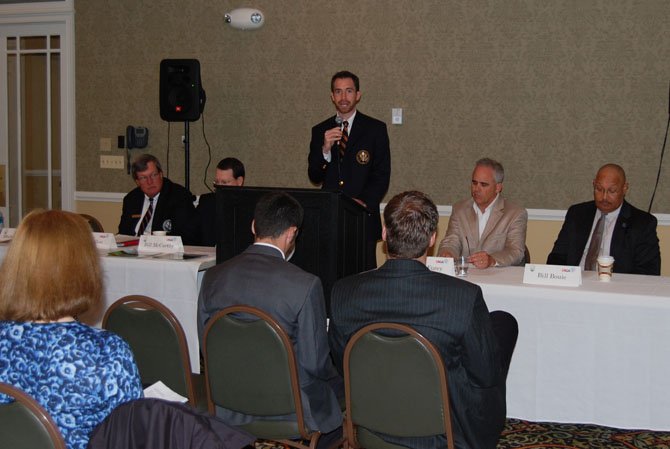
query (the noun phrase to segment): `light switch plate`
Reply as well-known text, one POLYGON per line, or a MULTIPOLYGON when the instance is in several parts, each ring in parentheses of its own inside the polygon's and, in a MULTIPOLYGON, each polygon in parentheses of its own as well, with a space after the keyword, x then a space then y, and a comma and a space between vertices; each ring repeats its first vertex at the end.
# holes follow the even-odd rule
POLYGON ((100 168, 107 169, 119 169, 123 170, 125 161, 124 156, 100 155, 100 168))
POLYGON ((392 108, 392 124, 397 125, 399 125, 403 123, 403 109, 401 108, 392 108))

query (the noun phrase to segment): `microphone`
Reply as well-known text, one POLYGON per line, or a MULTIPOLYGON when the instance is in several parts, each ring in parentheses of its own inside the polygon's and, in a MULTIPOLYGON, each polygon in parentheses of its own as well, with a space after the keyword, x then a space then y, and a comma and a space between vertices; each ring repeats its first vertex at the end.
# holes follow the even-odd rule
MULTIPOLYGON (((343 128, 343 120, 341 116, 337 115, 336 114, 335 121, 336 123, 340 128, 341 131, 343 128)), ((339 140, 335 142, 335 147, 339 150, 340 141, 339 140)))

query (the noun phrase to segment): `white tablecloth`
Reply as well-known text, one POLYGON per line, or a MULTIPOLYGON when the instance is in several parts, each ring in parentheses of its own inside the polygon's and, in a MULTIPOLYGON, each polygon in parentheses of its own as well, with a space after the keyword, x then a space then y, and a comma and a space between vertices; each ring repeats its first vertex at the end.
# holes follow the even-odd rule
POLYGON ((470 270, 467 280, 481 286, 489 310, 506 310, 515 316, 519 324, 519 336, 507 382, 508 416, 532 420, 598 424, 616 427, 670 430, 670 278, 650 276, 615 274, 611 283, 597 281, 593 272, 584 272, 582 286, 577 288, 549 287, 523 284, 523 267, 470 270))
MULTIPOLYGON (((185 260, 174 260, 151 258, 102 256, 101 263, 104 279, 104 289, 103 306, 100 310, 85 314, 79 319, 90 325, 100 326, 104 311, 116 300, 126 295, 137 294, 149 296, 161 302, 174 313, 184 329, 189 348, 192 372, 200 373, 199 352, 199 344, 197 334, 197 298, 204 271, 215 264, 215 249, 208 247, 187 247, 184 252, 191 254, 202 254, 203 257, 185 260)), ((0 247, 0 260, 4 259, 8 246, 3 243, 0 247)))
MULTIPOLYGON (((215 264, 214 248, 204 247, 185 247, 185 252, 203 254, 205 257, 185 260, 173 260, 149 258, 134 258, 106 256, 101 258, 104 275, 104 310, 117 299, 130 294, 139 294, 149 296, 161 302, 173 312, 184 329, 189 349, 192 372, 200 373, 199 344, 197 335, 197 298, 204 271, 215 264)), ((91 324, 100 325, 100 321, 91 324)))

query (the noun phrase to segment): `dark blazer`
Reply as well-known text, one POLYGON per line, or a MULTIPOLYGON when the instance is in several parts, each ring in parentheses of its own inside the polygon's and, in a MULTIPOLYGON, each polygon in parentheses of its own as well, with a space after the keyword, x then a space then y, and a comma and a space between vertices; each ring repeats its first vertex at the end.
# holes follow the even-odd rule
MULTIPOLYGON (((152 226, 152 231, 168 231, 169 235, 180 235, 184 244, 197 244, 197 235, 196 229, 197 223, 195 209, 193 205, 193 196, 187 189, 180 185, 172 182, 165 177, 159 198, 154 210, 152 226)), ((126 235, 135 235, 135 228, 142 215, 142 210, 144 202, 144 194, 138 186, 124 197, 123 202, 122 216, 119 225, 119 233, 126 235)))
MULTIPOLYGON (((610 255, 615 259, 613 271, 619 273, 660 275, 661 261, 659 243, 656 231, 657 219, 652 215, 636 208, 624 200, 613 231, 610 249, 610 255)), ((547 264, 576 266, 580 264, 591 230, 596 211, 595 201, 591 201, 571 206, 568 210, 562 227, 547 260, 547 264)))
MULTIPOLYGON (((327 339, 325 303, 321 282, 319 278, 284 260, 279 249, 261 245, 252 245, 241 254, 208 270, 204 275, 198 301, 198 330, 201 343, 207 321, 218 311, 229 306, 242 304, 259 308, 276 319, 295 344, 305 420, 308 427, 326 433, 334 430, 342 425, 342 414, 334 388, 342 391, 342 381, 331 361, 327 339)), ((240 425, 253 421, 253 417, 217 407, 217 415, 230 425, 240 425)))
MULTIPOLYGON (((494 449, 505 422, 506 411, 505 380, 498 347, 487 308, 479 286, 447 275, 432 272, 423 264, 415 260, 391 259, 378 269, 341 279, 334 285, 331 297, 331 317, 329 331, 329 339, 336 366, 341 372, 345 345, 353 334, 363 326, 371 323, 387 321, 410 325, 434 344, 442 355, 448 375, 449 391, 451 397, 454 438, 457 448, 494 449)), ((389 441, 413 448, 425 448, 444 447, 445 438, 398 439, 382 436, 389 441)))
POLYGON ((331 152, 332 158, 330 163, 323 158, 322 148, 325 131, 337 126, 334 116, 313 127, 308 158, 308 175, 313 184, 321 184, 323 189, 340 190, 350 197, 362 200, 367 206, 370 217, 368 221, 368 239, 379 240, 381 236, 381 221, 379 211, 379 206, 389 186, 391 169, 389 139, 385 123, 357 111, 344 158, 341 162, 339 152, 334 144, 331 152))

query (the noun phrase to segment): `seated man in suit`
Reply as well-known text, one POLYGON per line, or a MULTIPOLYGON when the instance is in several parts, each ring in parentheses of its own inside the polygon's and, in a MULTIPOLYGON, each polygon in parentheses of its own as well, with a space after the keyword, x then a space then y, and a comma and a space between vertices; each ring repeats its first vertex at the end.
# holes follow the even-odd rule
POLYGON ((161 164, 155 156, 148 154, 143 154, 134 161, 131 167, 131 172, 137 186, 123 198, 122 214, 118 230, 119 234, 139 236, 145 234, 150 234, 154 231, 166 231, 168 235, 180 235, 184 244, 195 244, 196 239, 195 224, 195 213, 192 194, 184 187, 171 181, 163 176, 161 164))
MULTIPOLYGON (((306 427, 322 431, 319 446, 334 442, 342 433, 342 414, 337 397, 343 395, 342 379, 337 373, 331 361, 327 339, 325 302, 320 279, 287 261, 295 247, 295 240, 303 219, 303 207, 291 196, 283 192, 271 192, 261 197, 256 205, 252 227, 256 242, 241 254, 209 269, 204 276, 198 301, 198 330, 201 343, 207 321, 217 312, 225 307, 240 304, 256 307, 263 310, 277 320, 294 343, 298 368, 306 427)), ((217 415, 230 425, 238 425, 252 422, 254 417, 217 407, 217 415)))
POLYGON ((503 166, 495 160, 485 158, 477 161, 472 177, 471 186, 471 198, 460 201, 454 205, 445 236, 439 246, 438 255, 444 257, 457 257, 466 256, 469 263, 478 268, 486 268, 492 266, 520 265, 524 263, 525 244, 528 214, 526 210, 502 197, 504 174, 503 166))
MULTIPOLYGON (((494 449, 505 422, 506 412, 505 381, 518 333, 516 320, 508 313, 500 311, 489 313, 479 286, 447 275, 430 271, 425 265, 428 249, 435 243, 438 217, 437 208, 424 193, 411 191, 402 193, 391 199, 384 210, 384 225, 382 236, 387 245, 388 261, 378 269, 341 279, 333 287, 331 298, 331 316, 329 334, 331 349, 337 368, 342 371, 344 349, 349 339, 358 329, 370 323, 391 321, 411 326, 433 343, 441 353, 447 370, 452 412, 454 440, 456 448, 494 449)), ((446 448, 445 436, 414 438, 398 438, 387 435, 378 435, 389 442, 412 448, 446 448)))
POLYGON ((606 164, 600 168, 593 182, 594 201, 572 205, 568 210, 562 227, 547 260, 547 264, 579 266, 586 270, 596 270, 597 256, 608 255, 614 258, 613 272, 623 273, 659 275, 661 262, 659 243, 656 231, 657 220, 653 215, 633 207, 624 199, 629 187, 623 167, 615 164, 606 164))
MULTIPOLYGON (((215 192, 201 195, 199 200, 197 209, 199 224, 199 245, 206 246, 215 246, 217 242, 216 223, 216 211, 215 192)), ((245 168, 242 162, 235 158, 229 157, 221 160, 216 167, 215 179, 213 184, 215 188, 231 186, 243 186, 245 177, 245 168)))

